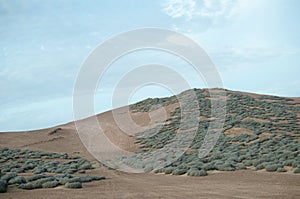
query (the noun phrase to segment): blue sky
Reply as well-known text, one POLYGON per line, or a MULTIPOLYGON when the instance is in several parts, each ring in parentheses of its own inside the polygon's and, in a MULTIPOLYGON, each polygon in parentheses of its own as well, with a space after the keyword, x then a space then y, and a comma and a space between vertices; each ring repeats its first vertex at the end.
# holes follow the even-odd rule
MULTIPOLYGON (((260 93, 295 97, 300 96, 300 23, 300 3, 296 0, 193 0, 113 1, 83 1, 75 0, 51 1, 25 0, 27 1, 0 0, 0 84, 1 88, 0 99, 0 131, 10 131, 43 128, 67 122, 72 120, 72 95, 74 83, 81 65, 90 52, 102 42, 121 32, 144 27, 157 27, 171 29, 187 35, 196 41, 204 48, 215 64, 222 78, 225 88, 260 93)), ((99 94, 96 98, 96 111, 100 112, 111 108, 110 98, 112 94, 113 85, 122 75, 123 69, 129 69, 133 65, 146 64, 154 61, 171 65, 188 78, 192 87, 202 87, 206 85, 194 76, 193 71, 187 70, 185 63, 167 54, 162 55, 157 52, 144 52, 130 55, 113 64, 113 70, 103 79, 105 88, 99 88, 99 94)), ((145 89, 141 89, 133 96, 130 103, 146 97, 164 96, 172 94, 165 89, 155 86, 149 86, 145 89)))

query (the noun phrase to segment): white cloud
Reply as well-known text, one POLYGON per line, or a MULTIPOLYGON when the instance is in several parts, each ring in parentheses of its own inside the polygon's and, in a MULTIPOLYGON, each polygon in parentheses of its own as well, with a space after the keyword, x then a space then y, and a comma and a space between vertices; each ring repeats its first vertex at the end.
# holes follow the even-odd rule
POLYGON ((165 4, 164 3, 163 11, 169 16, 173 18, 186 17, 190 20, 193 16, 194 15, 196 2, 193 0, 167 0, 165 4))
POLYGON ((169 16, 173 18, 180 18, 184 17, 188 21, 192 20, 199 17, 203 17, 213 19, 219 17, 230 17, 234 15, 240 13, 241 8, 244 8, 245 2, 240 0, 203 0, 199 1, 193 0, 167 0, 163 6, 163 11, 169 16))

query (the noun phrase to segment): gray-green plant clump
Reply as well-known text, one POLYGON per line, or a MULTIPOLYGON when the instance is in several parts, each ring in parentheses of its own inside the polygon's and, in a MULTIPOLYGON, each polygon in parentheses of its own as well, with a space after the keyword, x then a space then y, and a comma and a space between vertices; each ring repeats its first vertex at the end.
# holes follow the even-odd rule
POLYGON ((68 183, 80 184, 84 183, 106 179, 102 176, 79 175, 89 170, 93 169, 91 162, 81 157, 72 157, 67 154, 61 154, 39 151, 25 150, 4 148, 0 150, 0 158, 1 156, 0 167, 1 174, 0 183, 0 192, 2 193, 6 192, 9 186, 15 186, 21 189, 29 190, 33 189, 50 188, 54 188, 60 186, 74 188, 77 186, 71 185, 64 186, 68 183), (25 173, 33 174, 26 178, 21 175, 25 173))

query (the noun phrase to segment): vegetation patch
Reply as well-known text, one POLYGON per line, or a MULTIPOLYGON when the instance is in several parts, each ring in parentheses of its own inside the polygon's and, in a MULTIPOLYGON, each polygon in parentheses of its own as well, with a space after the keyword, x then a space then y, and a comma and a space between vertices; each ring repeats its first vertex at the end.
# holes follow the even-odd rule
POLYGON ((89 170, 93 169, 91 162, 81 157, 73 157, 66 154, 61 154, 39 151, 25 150, 4 148, 0 150, 0 158, 1 156, 0 167, 1 174, 0 183, 0 192, 3 193, 7 191, 7 186, 10 185, 15 186, 21 189, 29 190, 33 189, 52 188, 59 186, 65 185, 65 187, 76 188, 81 188, 83 183, 101 180, 105 180, 105 176, 79 176, 76 174, 82 174, 89 170), (26 178, 20 175, 23 173, 33 174, 26 178))
MULTIPOLYGON (((211 126, 211 121, 215 119, 211 117, 211 96, 205 90, 197 89, 193 89, 197 97, 197 101, 192 98, 191 92, 187 91, 180 94, 177 97, 182 100, 188 102, 177 108, 170 114, 171 116, 165 124, 160 123, 155 127, 146 131, 138 133, 136 137, 137 141, 140 145, 141 149, 138 153, 142 159, 143 155, 154 150, 160 149, 173 142, 176 137, 180 136, 184 138, 184 133, 188 133, 192 131, 193 124, 191 119, 196 117, 199 118, 198 128, 195 136, 186 140, 180 140, 178 144, 184 144, 190 142, 190 146, 186 152, 174 162, 169 165, 165 168, 157 170, 154 168, 146 169, 146 172, 150 172, 180 175, 187 173, 188 176, 196 176, 200 170, 207 171, 213 170, 228 171, 242 170, 254 166, 256 170, 265 170, 269 172, 285 172, 284 166, 292 166, 296 174, 300 165, 300 133, 300 127, 297 115, 300 111, 300 106, 291 106, 289 99, 285 98, 268 96, 268 101, 264 97, 257 97, 231 92, 227 92, 226 116, 225 120, 224 129, 221 133, 212 151, 205 157, 200 159, 198 156, 198 151, 203 144, 208 128, 213 131, 218 129, 218 127, 211 126), (194 115, 195 110, 201 113, 198 117, 194 115), (284 118, 285 122, 281 122, 284 118), (196 102, 198 106, 194 105, 196 102)), ((155 99, 148 99, 133 105, 131 105, 132 111, 139 111, 148 112, 150 108, 159 105, 168 105, 174 102, 174 98, 155 99)), ((221 104, 223 98, 217 96, 213 101, 217 104, 221 104)), ((214 144, 213 140, 208 140, 207 145, 214 144)))

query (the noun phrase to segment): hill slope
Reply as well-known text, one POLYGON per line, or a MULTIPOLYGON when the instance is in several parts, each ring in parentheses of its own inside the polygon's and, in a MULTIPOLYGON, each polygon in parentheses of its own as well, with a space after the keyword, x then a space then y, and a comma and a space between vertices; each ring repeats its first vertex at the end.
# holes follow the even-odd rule
MULTIPOLYGON (((183 129, 181 125, 181 118, 188 118, 191 114, 184 111, 175 97, 148 99, 129 106, 132 119, 138 124, 144 127, 143 130, 132 128, 130 132, 123 132, 114 120, 112 110, 96 116, 101 124, 105 133, 113 143, 125 150, 135 152, 135 158, 130 157, 124 158, 123 162, 129 165, 144 168, 146 172, 164 173, 173 175, 139 174, 128 174, 102 167, 97 162, 88 152, 80 140, 73 122, 55 127, 36 131, 8 133, 0 133, 0 148, 7 147, 21 149, 48 151, 62 154, 66 153, 70 156, 80 156, 89 160, 95 169, 86 172, 92 175, 105 175, 106 180, 85 185, 83 190, 47 189, 28 191, 19 191, 13 185, 3 197, 8 198, 14 198, 18 197, 29 198, 42 194, 47 198, 59 198, 72 197, 83 198, 101 195, 105 198, 135 198, 140 197, 149 198, 158 197, 165 198, 184 197, 197 198, 201 197, 220 198, 230 198, 234 195, 238 197, 251 198, 280 198, 287 197, 294 198, 299 195, 300 175, 296 175, 300 166, 299 144, 300 134, 300 98, 288 98, 230 91, 226 90, 226 115, 224 127, 216 144, 212 151, 204 158, 197 157, 211 121, 217 120, 211 114, 211 97, 207 89, 194 89, 197 95, 197 99, 200 116, 196 118, 199 125, 193 138, 186 140, 191 144, 178 160, 161 169, 155 169, 155 164, 143 165, 138 159, 153 151, 162 149, 172 141, 177 134, 190 132, 196 128, 190 129, 189 122, 184 122, 183 129), (193 176, 209 175, 204 178, 198 178, 177 176, 182 174, 193 176), (161 119, 160 114, 162 109, 165 109, 166 120, 161 119), (263 171, 278 171, 276 172, 258 172, 254 170, 263 171), (160 103, 164 107, 156 107, 160 103), (159 118, 152 122, 151 118, 159 118)), ((127 107, 114 110, 122 116, 127 107)), ((178 95, 184 98, 189 95, 190 91, 186 91, 178 95)), ((7 161, 15 161, 14 157, 0 162, 0 167, 7 161)), ((210 91, 217 95, 222 90, 214 89, 210 91)), ((220 95, 219 100, 223 100, 224 96, 220 95)), ((20 175, 30 175, 28 172, 20 175)))

